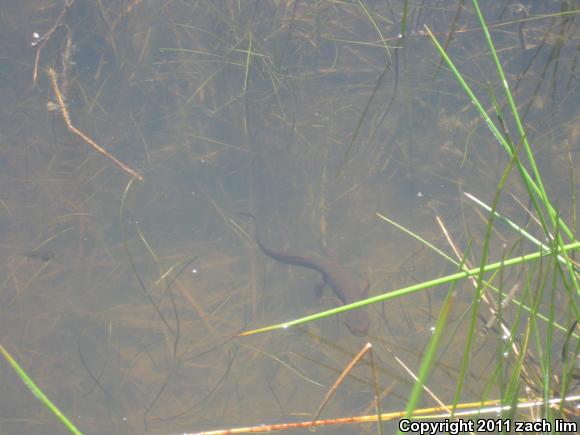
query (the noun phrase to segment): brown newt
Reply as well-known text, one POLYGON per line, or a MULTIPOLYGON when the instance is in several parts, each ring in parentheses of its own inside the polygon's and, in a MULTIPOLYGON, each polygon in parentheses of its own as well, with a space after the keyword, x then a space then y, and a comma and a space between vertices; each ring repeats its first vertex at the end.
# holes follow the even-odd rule
MULTIPOLYGON (((291 265, 302 267, 317 271, 322 275, 323 280, 322 287, 327 284, 343 304, 349 304, 367 297, 369 289, 369 282, 358 278, 336 261, 316 256, 308 256, 292 254, 284 251, 276 251, 266 246, 264 242, 259 228, 255 216, 249 213, 243 212, 237 213, 252 219, 256 228, 255 235, 256 241, 263 253, 272 259, 281 263, 291 265)), ((365 309, 350 310, 346 314, 346 324, 353 333, 357 335, 363 335, 367 333, 370 326, 370 319, 368 313, 365 309)))

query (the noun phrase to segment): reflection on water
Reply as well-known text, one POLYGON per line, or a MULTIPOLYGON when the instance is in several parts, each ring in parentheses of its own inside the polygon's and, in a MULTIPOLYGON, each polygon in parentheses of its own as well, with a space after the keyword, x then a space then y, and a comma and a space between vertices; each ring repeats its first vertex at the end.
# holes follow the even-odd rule
MULTIPOLYGON (((86 433, 172 432, 311 419, 331 385, 366 341, 372 342, 379 383, 377 388, 367 359, 355 369, 325 407, 322 418, 374 413, 374 391, 380 391, 383 411, 404 410, 413 381, 394 356, 416 373, 447 293, 438 288, 370 306, 371 327, 366 337, 352 336, 340 315, 286 331, 236 338, 241 331, 294 319, 342 304, 330 291, 316 297, 317 273, 271 261, 260 254, 235 212, 248 211, 261 217, 271 246, 290 251, 338 258, 349 271, 371 281, 371 296, 457 271, 410 236, 376 218, 378 210, 440 247, 448 246, 434 217, 440 216, 455 243, 476 265, 487 218, 465 204, 464 190, 490 202, 508 161, 427 39, 422 25, 429 25, 490 112, 504 100, 473 9, 450 1, 412 5, 407 17, 407 37, 400 38, 403 9, 396 3, 270 2, 265 3, 211 2, 69 2, 8 2, 0 17, 0 101, 0 250, 3 281, 0 290, 1 342, 63 411, 86 433), (67 128, 46 72, 53 67, 74 127, 145 178, 136 183, 67 128)), ((572 214, 570 172, 575 170, 575 156, 567 152, 578 143, 575 23, 565 1, 506 5, 487 1, 483 8, 551 196, 566 220, 572 214)), ((468 281, 457 286, 447 330, 429 383, 444 402, 451 402, 461 366, 473 293, 468 281)), ((62 428, 6 368, 2 381, 1 426, 6 433, 61 433, 62 428)), ((480 400, 497 363, 498 333, 492 327, 486 335, 479 334, 463 400, 480 400)), ((498 260, 519 236, 499 225, 491 243, 490 259, 498 260)), ((502 198, 502 211, 521 224, 530 218, 517 202, 502 198)), ((543 297, 556 302, 555 317, 564 323, 569 303, 561 293, 543 297)), ((520 180, 509 179, 509 193, 527 204, 527 194, 520 180)), ((563 334, 553 336, 554 365, 559 371, 563 334)), ((503 288, 512 288, 525 269, 496 281, 503 288)), ((501 315, 506 323, 514 322, 517 310, 509 304, 501 315)), ((353 433, 353 427, 332 427, 330 433, 353 433)), ((517 131, 507 115, 501 131, 517 131)), ((377 430, 372 426, 355 426, 359 434, 377 430)), ((482 308, 482 328, 492 315, 482 308)), ((531 386, 539 377, 531 375, 522 382, 531 386)), ((490 397, 500 389, 494 382, 490 397)))

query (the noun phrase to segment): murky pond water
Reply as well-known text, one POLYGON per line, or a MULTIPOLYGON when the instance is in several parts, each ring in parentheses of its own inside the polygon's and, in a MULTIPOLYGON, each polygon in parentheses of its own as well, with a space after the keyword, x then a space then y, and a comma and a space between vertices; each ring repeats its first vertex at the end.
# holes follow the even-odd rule
MULTIPOLYGON (((367 355, 332 396, 320 418, 348 417, 376 413, 374 394, 379 392, 382 412, 404 411, 417 373, 441 312, 449 315, 427 385, 444 404, 453 402, 470 328, 475 288, 469 280, 457 282, 450 305, 444 305, 449 287, 435 287, 363 308, 372 322, 364 336, 351 333, 343 314, 287 330, 237 337, 242 331, 289 321, 359 299, 340 296, 352 281, 370 282, 370 297, 456 272, 459 268, 378 215, 387 216, 471 267, 478 267, 489 214, 463 195, 468 192, 490 205, 509 160, 427 36, 426 25, 445 49, 504 135, 518 132, 473 6, 450 1, 412 3, 406 12, 401 2, 55 1, 5 1, 0 8, 0 268, 0 342, 60 409, 84 433, 173 433, 310 420, 331 386, 365 343, 373 343, 374 375, 367 355), (256 244, 253 225, 238 212, 256 215, 266 245, 293 258, 264 254, 256 244), (332 267, 313 267, 312 258, 324 258, 332 267), (323 277, 334 289, 313 291, 323 277)), ((578 25, 567 1, 521 3, 483 1, 481 6, 552 203, 572 228, 578 156, 578 25)), ((519 354, 504 354, 497 293, 489 292, 478 310, 475 339, 460 402, 498 398, 505 387, 499 367, 512 367, 519 354)), ((578 299, 556 282, 539 297, 540 311, 560 325, 543 351, 544 324, 527 356, 521 380, 532 398, 541 395, 540 352, 552 354, 554 374, 562 374, 564 362, 577 357, 576 336, 566 341, 578 299)), ((66 429, 35 398, 7 364, 1 362, 0 429, 5 433, 63 433, 66 429)), ((499 201, 499 211, 537 235, 543 233, 530 214, 529 192, 514 168, 499 201)), ((537 263, 498 273, 492 284, 532 307, 532 282, 546 280, 537 263)), ((488 262, 538 250, 506 225, 498 223, 490 237, 488 262)), ((519 341, 526 328, 519 305, 507 302, 500 317, 519 341)), ((317 428, 324 433, 377 433, 375 424, 317 428)), ((439 406, 426 392, 419 407, 439 406)), ((385 433, 392 433, 396 423, 384 423, 385 433)))

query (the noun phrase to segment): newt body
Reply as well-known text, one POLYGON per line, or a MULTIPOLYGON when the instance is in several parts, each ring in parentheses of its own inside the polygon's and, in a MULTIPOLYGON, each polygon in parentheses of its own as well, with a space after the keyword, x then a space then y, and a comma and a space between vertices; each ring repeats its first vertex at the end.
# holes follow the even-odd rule
MULTIPOLYGON (((253 214, 240 212, 239 214, 252 218, 256 227, 255 239, 258 245, 264 254, 274 260, 284 264, 292 265, 307 268, 319 272, 322 276, 323 280, 323 284, 328 285, 343 304, 349 304, 368 297, 369 285, 368 281, 360 279, 336 261, 322 257, 291 254, 285 251, 275 251, 264 244, 259 227, 253 214)), ((370 326, 370 319, 366 309, 357 309, 346 312, 346 321, 347 325, 352 332, 358 335, 362 335, 367 333, 370 326)))

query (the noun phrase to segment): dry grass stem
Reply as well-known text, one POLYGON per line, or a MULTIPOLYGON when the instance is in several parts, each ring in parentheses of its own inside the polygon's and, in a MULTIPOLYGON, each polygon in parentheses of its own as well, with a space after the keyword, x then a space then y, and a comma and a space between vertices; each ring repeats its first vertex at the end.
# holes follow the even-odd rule
POLYGON ((53 68, 49 68, 48 72, 53 90, 55 94, 63 119, 69 131, 79 137, 84 141, 91 146, 98 152, 110 160, 122 170, 133 178, 143 182, 143 177, 138 173, 123 163, 79 130, 72 124, 68 110, 62 94, 58 86, 56 73, 53 68))

